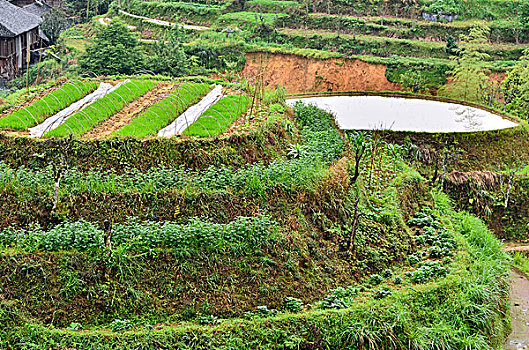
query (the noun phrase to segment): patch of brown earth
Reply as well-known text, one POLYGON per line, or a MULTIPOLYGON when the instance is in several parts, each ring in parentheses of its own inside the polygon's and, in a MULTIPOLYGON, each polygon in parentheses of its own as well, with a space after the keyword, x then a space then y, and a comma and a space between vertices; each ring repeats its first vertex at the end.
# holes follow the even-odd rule
POLYGON ((517 271, 511 270, 510 297, 512 324, 512 332, 509 336, 504 345, 504 349, 529 349, 529 279, 523 274, 517 271))
POLYGON ((355 59, 343 59, 335 58, 323 60, 287 54, 250 53, 246 55, 247 59, 246 66, 240 74, 251 81, 265 69, 264 80, 267 86, 273 88, 280 86, 286 87, 287 94, 311 92, 362 90, 371 91, 394 91, 403 90, 400 85, 388 81, 385 75, 386 66, 379 64, 374 64, 355 59))
POLYGON ((83 137, 85 139, 98 139, 110 137, 114 131, 118 130, 130 123, 132 119, 154 104, 174 90, 175 86, 173 84, 166 82, 161 82, 155 87, 136 100, 126 106, 121 110, 110 118, 86 133, 83 137))

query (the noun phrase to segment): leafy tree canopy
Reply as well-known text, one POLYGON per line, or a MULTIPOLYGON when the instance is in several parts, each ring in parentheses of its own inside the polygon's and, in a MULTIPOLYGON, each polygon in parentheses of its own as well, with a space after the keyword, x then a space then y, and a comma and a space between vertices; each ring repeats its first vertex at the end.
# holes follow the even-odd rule
POLYGON ((62 8, 54 7, 44 15, 42 25, 41 23, 41 28, 44 33, 48 38, 51 45, 56 44, 60 34, 69 27, 69 22, 68 17, 62 8))
POLYGON ((460 51, 461 55, 458 59, 458 63, 452 72, 453 82, 444 86, 439 90, 439 94, 448 97, 470 101, 479 102, 483 92, 490 87, 490 80, 485 71, 480 63, 489 59, 489 55, 482 51, 482 45, 487 42, 490 31, 489 27, 483 24, 476 24, 470 30, 468 34, 461 36, 462 43, 460 51))
POLYGON ((81 56, 79 63, 82 70, 89 71, 99 74, 111 75, 116 74, 132 74, 142 69, 144 64, 144 58, 138 46, 138 40, 122 21, 114 19, 109 26, 100 27, 93 39, 92 43, 88 46, 85 54, 81 56))
POLYGON ((150 60, 149 69, 160 74, 174 76, 180 76, 186 74, 188 67, 188 60, 183 48, 182 42, 184 41, 183 35, 177 25, 170 32, 167 39, 162 41, 157 44, 157 47, 153 56, 150 60))

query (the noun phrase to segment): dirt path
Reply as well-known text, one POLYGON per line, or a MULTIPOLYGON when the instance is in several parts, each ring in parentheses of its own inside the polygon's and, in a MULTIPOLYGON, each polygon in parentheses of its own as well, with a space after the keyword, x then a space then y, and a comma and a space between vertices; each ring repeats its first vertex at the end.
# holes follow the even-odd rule
POLYGON ((510 289, 510 299, 512 323, 512 332, 504 344, 504 349, 508 350, 513 349, 529 349, 529 278, 518 271, 512 270, 511 272, 510 289))
POLYGON ((510 242, 508 243, 504 243, 505 246, 504 249, 505 252, 522 252, 529 251, 529 243, 525 242, 510 242))
POLYGON ((144 95, 126 106, 120 111, 104 122, 88 132, 82 137, 85 139, 98 139, 110 137, 114 131, 118 130, 129 123, 133 118, 171 92, 176 87, 172 84, 167 82, 160 82, 157 86, 149 91, 144 95))
MULTIPOLYGON (((177 24, 177 23, 161 20, 151 18, 143 16, 136 15, 126 12, 122 10, 119 10, 119 13, 133 18, 145 20, 146 22, 162 26, 167 26, 171 27, 177 24)), ((180 24, 179 23, 180 28, 199 31, 211 29, 209 27, 192 25, 180 24)))

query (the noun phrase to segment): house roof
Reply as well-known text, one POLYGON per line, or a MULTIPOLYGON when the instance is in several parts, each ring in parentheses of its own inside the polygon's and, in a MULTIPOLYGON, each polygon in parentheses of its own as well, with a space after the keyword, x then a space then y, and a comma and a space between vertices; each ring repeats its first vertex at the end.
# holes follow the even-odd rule
POLYGON ((37 16, 40 17, 44 16, 52 7, 44 2, 38 1, 37 1, 33 3, 25 6, 23 8, 25 11, 37 16))
POLYGON ((5 0, 0 0, 0 37, 14 37, 29 31, 37 27, 43 20, 38 16, 28 12, 23 9, 12 4, 5 0))

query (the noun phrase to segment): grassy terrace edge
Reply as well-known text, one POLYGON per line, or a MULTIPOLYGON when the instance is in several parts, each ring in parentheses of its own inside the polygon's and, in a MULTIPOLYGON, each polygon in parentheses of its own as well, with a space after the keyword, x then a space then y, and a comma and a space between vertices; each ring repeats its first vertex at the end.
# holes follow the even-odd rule
POLYGON ((399 290, 389 297, 379 300, 365 300, 343 310, 310 311, 287 314, 260 320, 246 321, 239 319, 228 320, 217 326, 203 326, 187 323, 179 325, 161 326, 156 329, 117 333, 102 329, 80 331, 48 328, 28 320, 9 302, 0 301, 0 322, 4 327, 4 332, 0 332, 0 344, 31 344, 33 348, 94 347, 105 349, 120 347, 140 347, 144 348, 175 347, 186 349, 253 349, 257 347, 264 349, 306 348, 310 346, 316 348, 365 349, 377 348, 392 349, 427 349, 498 348, 509 331, 507 297, 508 290, 507 277, 508 258, 502 250, 501 244, 480 220, 471 215, 453 210, 446 195, 434 192, 433 196, 436 210, 445 226, 454 231, 460 248, 451 266, 451 273, 438 281, 399 290))

